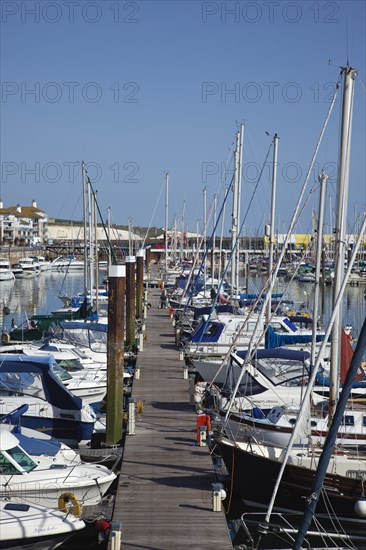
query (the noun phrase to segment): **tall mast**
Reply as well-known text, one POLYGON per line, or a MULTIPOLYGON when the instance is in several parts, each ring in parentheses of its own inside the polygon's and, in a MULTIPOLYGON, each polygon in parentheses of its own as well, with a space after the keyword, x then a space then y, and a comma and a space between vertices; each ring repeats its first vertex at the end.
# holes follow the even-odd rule
MULTIPOLYGON (((268 271, 269 277, 272 277, 273 264, 274 252, 274 225, 275 213, 276 191, 277 169, 277 162, 278 136, 276 132, 273 138, 273 158, 272 181, 271 213, 270 227, 269 244, 269 258, 268 271)), ((267 324, 269 324, 269 320, 271 316, 271 295, 268 299, 267 312, 267 324)))
POLYGON ((213 237, 212 252, 211 259, 212 257, 211 263, 211 267, 212 277, 214 277, 215 269, 215 252, 216 242, 215 244, 216 238, 216 233, 217 213, 217 198, 218 198, 217 194, 214 194, 214 214, 213 227, 214 225, 213 237))
POLYGON ((167 171, 165 179, 166 184, 165 205, 165 269, 166 275, 167 277, 168 267, 168 194, 169 178, 169 174, 167 171))
MULTIPOLYGON (((338 178, 336 224, 333 232, 335 240, 336 250, 334 271, 335 275, 333 285, 333 302, 335 301, 339 292, 344 275, 345 270, 346 250, 346 227, 348 196, 351 135, 355 76, 357 71, 347 65, 343 70, 344 74, 344 83, 342 107, 342 115, 338 178)), ((339 369, 341 336, 342 305, 340 306, 333 326, 331 344, 331 373, 329 403, 329 423, 333 415, 337 399, 339 387, 339 369)))
POLYGON ((207 189, 206 185, 203 190, 203 257, 204 265, 203 263, 204 285, 204 293, 206 290, 207 267, 206 255, 207 227, 207 210, 206 205, 207 189))
POLYGON ((93 194, 93 211, 94 233, 95 255, 95 285, 96 289, 95 302, 95 309, 98 315, 99 311, 99 297, 98 293, 99 287, 99 268, 98 245, 98 237, 97 214, 97 190, 93 194))
POLYGON ((90 285, 89 283, 90 299, 91 305, 93 305, 93 299, 92 294, 94 283, 94 232, 93 228, 94 224, 93 213, 93 207, 92 194, 90 182, 88 178, 88 213, 89 237, 89 256, 88 260, 89 268, 89 279, 90 285))
POLYGON ((84 241, 84 296, 86 297, 88 290, 88 254, 87 249, 88 251, 87 242, 87 207, 88 199, 86 177, 86 173, 85 164, 82 160, 82 175, 83 197, 83 219, 84 241))
POLYGON ((110 232, 111 228, 110 211, 110 207, 108 207, 107 210, 107 225, 108 245, 108 271, 111 264, 111 236, 110 232))
POLYGON ((234 176, 233 195, 232 218, 232 225, 231 229, 232 237, 232 247, 233 253, 231 271, 231 294, 234 295, 234 288, 237 292, 239 288, 239 258, 240 254, 239 245, 240 209, 241 185, 242 161, 242 155, 243 133, 244 126, 241 123, 240 130, 236 134, 236 147, 234 157, 234 176))
POLYGON ((317 323, 319 307, 320 287, 320 282, 321 260, 323 243, 324 221, 324 212, 326 192, 326 184, 328 176, 323 171, 319 177, 320 186, 318 226, 316 234, 317 242, 316 240, 315 283, 314 295, 313 318, 312 343, 311 352, 311 365, 315 365, 316 355, 316 345, 317 323))

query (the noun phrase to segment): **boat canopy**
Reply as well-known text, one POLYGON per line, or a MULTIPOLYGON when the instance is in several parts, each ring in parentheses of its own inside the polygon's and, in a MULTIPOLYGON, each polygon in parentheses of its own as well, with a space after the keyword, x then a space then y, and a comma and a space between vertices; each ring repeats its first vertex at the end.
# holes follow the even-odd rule
POLYGON ((4 392, 9 393, 30 395, 45 400, 54 406, 62 409, 81 410, 82 406, 82 400, 71 393, 58 379, 52 371, 55 361, 53 357, 42 357, 19 355, 0 354, 0 393, 4 392))

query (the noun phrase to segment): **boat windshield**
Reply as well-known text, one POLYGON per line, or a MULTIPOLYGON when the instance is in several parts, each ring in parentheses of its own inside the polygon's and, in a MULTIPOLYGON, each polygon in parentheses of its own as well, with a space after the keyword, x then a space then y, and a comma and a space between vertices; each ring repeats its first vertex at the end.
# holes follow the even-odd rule
POLYGON ((51 366, 51 370, 57 377, 57 378, 63 382, 72 379, 72 377, 60 364, 56 363, 52 363, 51 366))
POLYGON ((271 358, 270 360, 266 359, 256 359, 255 364, 256 368, 268 379, 272 381, 273 384, 278 385, 288 385, 295 386, 300 385, 308 374, 303 363, 301 361, 287 360, 283 358, 271 358))
MULTIPOLYGON (((84 368, 78 359, 60 359, 62 360, 57 360, 58 365, 65 371, 70 372, 82 371, 84 368)), ((71 378, 71 375, 68 375, 68 378, 62 378, 62 380, 71 378)))
POLYGON ((6 451, 0 452, 0 472, 6 474, 20 474, 24 471, 29 472, 36 468, 37 464, 19 447, 17 446, 6 451), (10 459, 9 461, 9 457, 19 465, 21 469, 18 469, 10 459))
POLYGON ((42 380, 40 373, 28 372, 0 372, 0 395, 30 395, 41 399, 46 400, 42 380))

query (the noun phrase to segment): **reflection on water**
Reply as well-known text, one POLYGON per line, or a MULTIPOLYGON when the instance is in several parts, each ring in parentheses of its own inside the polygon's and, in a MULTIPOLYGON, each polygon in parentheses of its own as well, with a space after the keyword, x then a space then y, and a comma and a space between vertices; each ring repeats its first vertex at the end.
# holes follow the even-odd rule
MULTIPOLYGON (((1 328, 10 328, 12 318, 17 326, 28 317, 36 313, 49 313, 53 310, 62 307, 62 302, 58 297, 59 293, 71 296, 83 290, 83 274, 78 272, 65 274, 57 272, 49 271, 28 279, 17 279, 13 281, 0 281, 0 322, 1 328), (4 306, 10 309, 10 314, 4 317, 3 310, 4 306)), ((352 325, 354 337, 358 335, 366 315, 366 301, 363 296, 365 287, 347 285, 343 302, 342 325, 352 325)), ((300 283, 296 281, 292 282, 289 289, 285 280, 279 278, 274 290, 275 294, 285 292, 288 300, 293 300, 297 306, 304 304, 311 312, 314 296, 314 285, 310 283, 300 283)), ((319 312, 323 326, 329 321, 332 309, 332 287, 325 286, 324 291, 324 298, 320 300, 319 312)), ((261 291, 264 281, 263 276, 253 276, 248 280, 248 293, 257 293, 261 291)))
MULTIPOLYGON (((347 284, 342 303, 342 326, 349 325, 353 327, 352 333, 356 338, 360 331, 366 315, 366 299, 364 299, 364 294, 365 286, 354 286, 347 284)), ((297 307, 304 305, 307 310, 312 311, 314 301, 315 285, 310 283, 301 283, 296 280, 292 281, 290 287, 283 278, 279 278, 273 290, 274 293, 283 293, 288 300, 292 300, 297 307)), ((323 327, 326 327, 330 319, 332 312, 332 286, 324 286, 320 293, 320 301, 318 307, 320 322, 323 327)), ((260 292, 264 281, 264 276, 252 276, 248 282, 248 292, 253 293, 260 292)))
POLYGON ((31 278, 15 279, 15 281, 0 281, 0 297, 1 301, 0 316, 1 328, 10 328, 12 320, 18 325, 28 317, 36 313, 41 314, 48 313, 63 306, 61 301, 58 296, 60 294, 73 295, 83 291, 83 273, 68 273, 66 277, 64 273, 49 271, 45 271, 31 278), (4 305, 10 310, 10 314, 4 317, 4 305))

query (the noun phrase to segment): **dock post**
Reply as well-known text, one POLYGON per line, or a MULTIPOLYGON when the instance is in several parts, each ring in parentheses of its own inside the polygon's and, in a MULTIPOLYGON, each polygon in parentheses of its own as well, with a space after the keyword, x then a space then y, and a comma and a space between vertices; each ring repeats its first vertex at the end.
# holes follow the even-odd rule
POLYGON ((126 342, 127 350, 135 351, 136 345, 136 336, 135 332, 136 318, 136 297, 135 274, 136 259, 135 256, 127 256, 126 259, 126 342))
POLYGON ((139 335, 139 343, 138 345, 139 351, 143 351, 143 344, 144 336, 144 332, 140 332, 139 335))
POLYGON ((128 435, 135 435, 135 398, 129 398, 128 403, 128 435))
POLYGON ((123 525, 121 521, 113 521, 111 522, 110 533, 110 544, 109 546, 110 550, 120 550, 121 546, 122 525, 123 525))
POLYGON ((124 265, 112 265, 109 269, 109 273, 108 284, 109 288, 108 301, 108 325, 107 348, 107 396, 106 419, 106 445, 114 445, 122 438, 123 418, 123 386, 124 364, 124 312, 125 290, 125 275, 126 273, 124 265))
POLYGON ((213 511, 216 512, 220 512, 222 507, 222 502, 226 497, 227 496, 222 484, 220 483, 214 483, 212 484, 213 494, 213 511))

